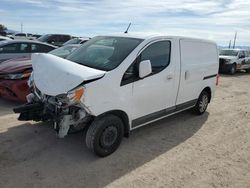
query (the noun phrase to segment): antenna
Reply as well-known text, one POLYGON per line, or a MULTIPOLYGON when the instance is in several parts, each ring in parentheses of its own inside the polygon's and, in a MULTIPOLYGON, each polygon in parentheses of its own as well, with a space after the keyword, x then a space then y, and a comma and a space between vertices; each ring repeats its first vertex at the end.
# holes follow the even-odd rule
POLYGON ((233 48, 234 50, 235 46, 237 36, 237 32, 236 30, 234 40, 233 48))
POLYGON ((130 22, 125 32, 123 33, 128 33, 128 31, 131 25, 131 24, 130 22))

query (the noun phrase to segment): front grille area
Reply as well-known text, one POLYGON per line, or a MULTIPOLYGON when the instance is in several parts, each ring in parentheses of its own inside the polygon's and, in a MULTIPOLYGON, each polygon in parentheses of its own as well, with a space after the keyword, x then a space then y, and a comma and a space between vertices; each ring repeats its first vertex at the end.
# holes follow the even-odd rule
POLYGON ((219 63, 221 67, 222 66, 225 64, 225 60, 223 59, 219 59, 219 63))

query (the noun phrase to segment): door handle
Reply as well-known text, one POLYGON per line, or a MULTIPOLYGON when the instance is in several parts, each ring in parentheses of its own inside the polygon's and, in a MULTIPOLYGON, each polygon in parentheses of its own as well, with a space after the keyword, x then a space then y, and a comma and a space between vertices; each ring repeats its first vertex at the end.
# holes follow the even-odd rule
POLYGON ((190 76, 190 75, 189 71, 185 71, 185 80, 187 80, 190 76))
POLYGON ((167 78, 167 80, 169 80, 173 79, 173 75, 168 75, 167 78))

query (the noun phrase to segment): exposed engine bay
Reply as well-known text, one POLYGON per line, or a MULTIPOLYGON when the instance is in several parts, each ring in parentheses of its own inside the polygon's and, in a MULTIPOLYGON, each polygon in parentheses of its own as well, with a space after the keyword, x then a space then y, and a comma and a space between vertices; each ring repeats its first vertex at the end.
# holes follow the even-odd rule
POLYGON ((81 103, 76 102, 72 103, 67 97, 66 95, 57 96, 55 97, 42 94, 37 88, 33 87, 32 91, 27 97, 28 103, 18 107, 14 109, 14 113, 20 113, 19 120, 23 121, 32 120, 37 121, 50 122, 54 124, 54 128, 57 132, 57 137, 62 138, 67 135, 70 129, 75 130, 82 130, 89 121, 91 121, 91 115, 89 115, 81 103))

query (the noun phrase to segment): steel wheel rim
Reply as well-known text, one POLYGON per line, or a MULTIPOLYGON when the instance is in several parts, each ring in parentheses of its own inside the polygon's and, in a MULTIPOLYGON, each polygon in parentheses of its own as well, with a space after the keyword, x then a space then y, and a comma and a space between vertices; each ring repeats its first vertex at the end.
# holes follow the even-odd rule
POLYGON ((116 127, 114 126, 110 126, 106 128, 103 132, 100 139, 101 144, 103 148, 107 148, 113 145, 116 141, 118 137, 118 131, 116 127))
POLYGON ((204 112, 206 110, 208 103, 208 96, 207 95, 203 95, 201 100, 199 104, 199 106, 200 112, 204 112))

